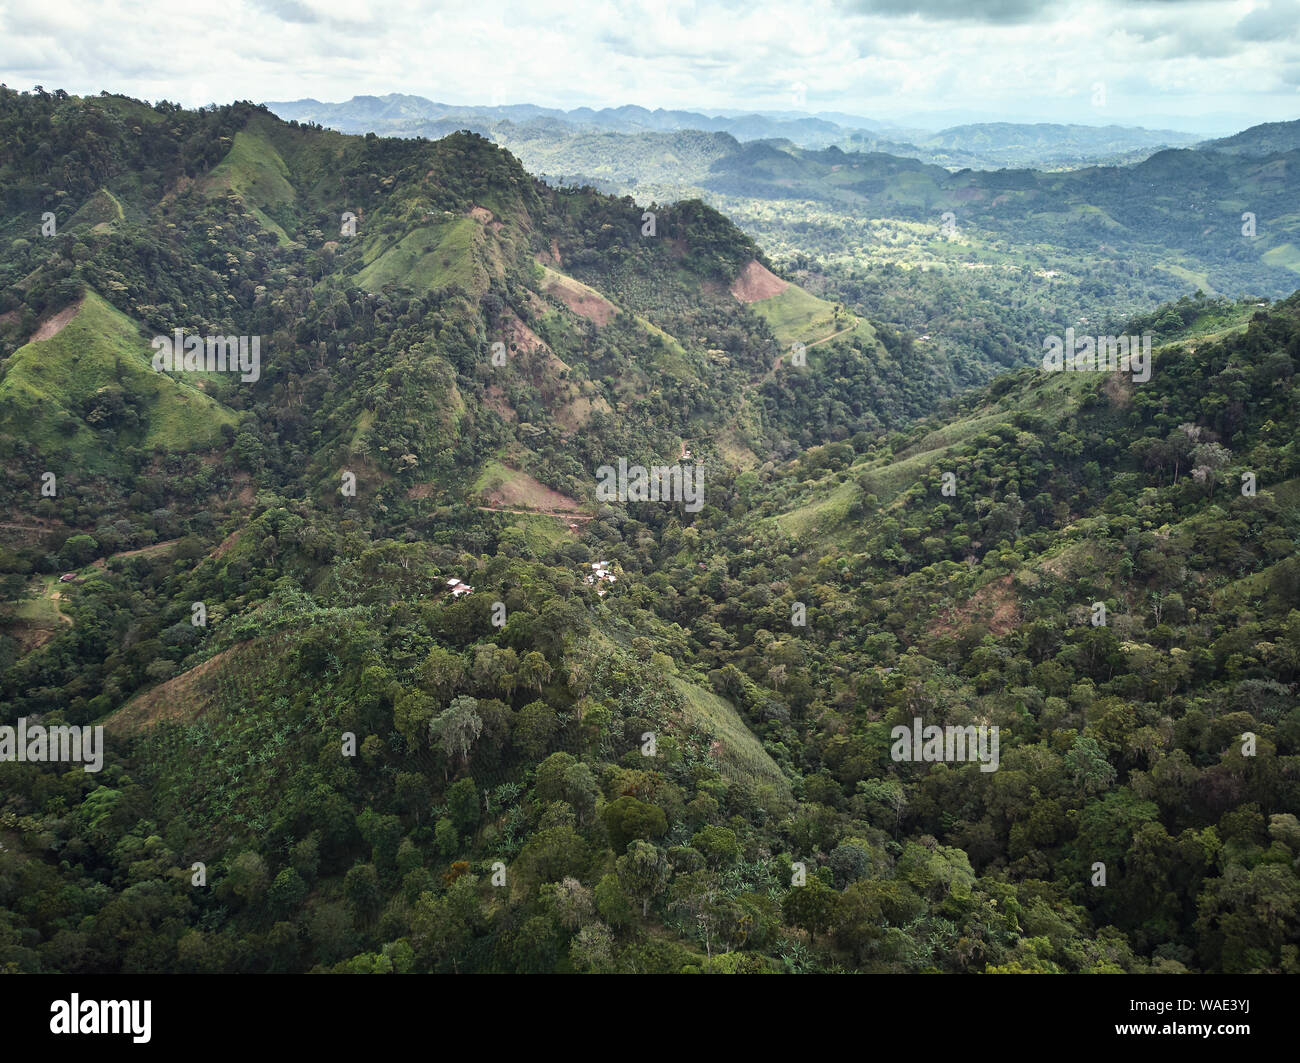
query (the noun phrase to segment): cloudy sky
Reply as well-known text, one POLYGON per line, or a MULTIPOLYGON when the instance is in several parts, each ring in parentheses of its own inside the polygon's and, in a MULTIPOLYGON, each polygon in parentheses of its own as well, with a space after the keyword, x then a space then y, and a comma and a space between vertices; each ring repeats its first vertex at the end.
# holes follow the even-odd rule
POLYGON ((0 80, 13 88, 61 88, 80 94, 107 90, 192 105, 233 100, 342 100, 357 94, 411 93, 450 103, 535 103, 555 107, 638 105, 699 110, 838 111, 924 126, 993 119, 1141 124, 1209 134, 1300 116, 1300 0, 699 0, 477 0, 473 3, 337 0, 0 0, 0 80))

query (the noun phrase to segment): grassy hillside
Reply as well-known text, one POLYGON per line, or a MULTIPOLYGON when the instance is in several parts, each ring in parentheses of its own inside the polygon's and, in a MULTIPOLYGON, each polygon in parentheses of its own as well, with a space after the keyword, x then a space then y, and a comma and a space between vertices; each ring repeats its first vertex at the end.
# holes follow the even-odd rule
POLYGON ((295 192, 288 179, 290 171, 270 140, 256 128, 241 130, 236 133, 229 153, 208 175, 206 182, 208 189, 233 192, 251 205, 263 210, 294 201, 295 192))
POLYGON ((672 677, 672 686, 682 695, 687 726, 698 727, 715 736, 716 756, 725 774, 742 776, 774 785, 781 792, 789 794, 789 783, 771 757, 741 719, 734 706, 724 699, 680 677, 672 677))
POLYGON ((190 383, 154 372, 150 363, 154 353, 136 325, 95 293, 88 290, 72 318, 56 335, 21 346, 5 363, 0 386, 0 431, 20 436, 51 463, 91 476, 111 468, 122 456, 103 446, 103 431, 138 447, 176 452, 214 447, 219 443, 221 426, 235 424, 235 415, 190 383))
POLYGON ((482 227, 470 218, 446 219, 441 222, 416 229, 392 244, 372 253, 373 257, 356 276, 356 284, 370 291, 379 291, 390 285, 420 291, 457 284, 465 290, 481 294, 487 287, 486 271, 476 257, 484 238, 482 227))

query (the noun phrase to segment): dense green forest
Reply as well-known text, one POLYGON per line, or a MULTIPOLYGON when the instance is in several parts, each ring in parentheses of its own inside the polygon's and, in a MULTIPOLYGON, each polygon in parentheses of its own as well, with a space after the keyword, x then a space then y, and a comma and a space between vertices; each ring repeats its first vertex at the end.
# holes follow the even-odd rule
POLYGON ((926 337, 924 350, 948 370, 935 384, 945 395, 1035 359, 1041 336, 1060 332, 1064 322, 1087 321, 1118 327, 1128 318, 1198 291, 1217 298, 1280 298, 1300 284, 1300 233, 1296 226, 1298 122, 1265 124, 1192 149, 1185 139, 1152 140, 1144 152, 1115 127, 989 124, 912 137, 925 150, 862 132, 824 139, 828 129, 773 130, 743 142, 697 114, 698 125, 684 126, 689 116, 667 113, 537 116, 522 108, 462 110, 429 120, 437 105, 411 97, 368 98, 332 106, 310 101, 272 105, 283 117, 310 117, 348 132, 442 135, 465 124, 491 137, 552 185, 597 189, 644 203, 697 197, 726 214, 805 288, 902 333, 926 337), (1054 161, 1085 150, 1095 152, 1065 172, 1054 172, 1054 161), (1186 150, 1158 150, 1161 143, 1186 150))
POLYGON ((0 762, 0 970, 16 972, 1300 972, 1300 293, 1273 302, 1204 290, 1158 305, 1143 297, 1113 327, 1157 340, 1152 378, 1025 369, 1043 336, 1082 320, 1063 303, 1052 327, 985 292, 1000 329, 980 356, 973 324, 960 357, 903 320, 942 288, 814 263, 783 260, 700 199, 663 205, 542 183, 486 137, 460 132, 436 141, 346 135, 281 120, 248 103, 200 109, 0 89, 0 600, 0 720, 104 726, 105 766, 0 762), (705 469, 704 504, 597 501, 594 470, 620 457, 647 465, 689 460, 705 469), (177 331, 261 337, 261 374, 154 372, 150 339, 177 331), (915 720, 1000 728, 1000 765, 899 763, 890 730, 915 720))

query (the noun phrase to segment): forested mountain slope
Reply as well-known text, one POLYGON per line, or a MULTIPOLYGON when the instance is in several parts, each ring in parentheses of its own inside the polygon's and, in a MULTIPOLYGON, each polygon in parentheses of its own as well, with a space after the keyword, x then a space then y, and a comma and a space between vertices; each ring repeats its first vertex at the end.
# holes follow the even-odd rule
POLYGON ((1162 340, 1151 377, 1019 370, 935 413, 953 370, 906 338, 772 275, 754 242, 698 201, 644 211, 630 201, 545 187, 486 139, 462 133, 433 143, 353 137, 288 125, 249 104, 198 111, 5 92, 0 98, 3 503, 0 717, 105 726, 103 772, 62 764, 0 763, 0 966, 13 971, 1232 971, 1297 970, 1300 770, 1300 452, 1300 299, 1265 308, 1192 299, 1130 324, 1162 340), (915 720, 1000 727, 1000 765, 898 763, 889 731, 915 720), (259 376, 153 371, 151 338, 175 331, 261 337, 259 376), (703 466, 704 504, 598 501, 595 468, 618 459, 703 466))
POLYGON ((719 209, 755 239, 788 276, 814 293, 922 342, 916 349, 941 360, 961 384, 984 382, 1001 369, 1032 363, 1042 336, 1060 332, 1068 322, 1093 322, 1102 332, 1161 304, 1200 292, 1216 297, 1277 298, 1292 291, 1300 274, 1300 244, 1293 205, 1300 190, 1293 147, 1299 123, 1271 123, 1186 150, 1160 150, 1157 141, 1130 155, 1115 127, 967 125, 927 138, 939 156, 871 136, 823 144, 777 133, 751 140, 706 123, 690 128, 577 124, 521 108, 457 112, 442 124, 416 121, 426 102, 400 96, 390 106, 373 97, 331 107, 311 101, 271 105, 284 115, 333 123, 348 131, 439 136, 467 124, 506 147, 551 184, 595 188, 645 204, 696 197, 719 209), (1112 137, 1119 155, 1059 173, 1051 162, 1019 148, 1035 138, 1092 151, 1112 137), (1000 161, 970 160, 967 170, 960 149, 987 143, 1000 161))

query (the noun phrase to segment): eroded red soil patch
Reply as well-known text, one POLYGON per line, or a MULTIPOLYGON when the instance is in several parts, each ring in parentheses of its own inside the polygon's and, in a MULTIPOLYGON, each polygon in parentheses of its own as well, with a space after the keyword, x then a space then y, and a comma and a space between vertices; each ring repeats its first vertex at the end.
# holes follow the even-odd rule
POLYGON ((216 700, 216 685, 222 666, 236 667, 239 658, 252 644, 245 642, 224 651, 132 700, 110 716, 103 724, 110 733, 127 734, 144 732, 162 721, 194 720, 202 716, 216 700))
POLYGON ((242 535, 243 529, 234 531, 222 541, 210 555, 213 560, 220 560, 236 543, 242 535))
POLYGON ((784 291, 790 284, 770 272, 756 260, 751 260, 745 267, 730 287, 731 294, 741 303, 750 303, 773 297, 784 291))
POLYGON ((946 611, 945 615, 930 625, 929 632, 935 635, 950 635, 955 633, 959 627, 972 623, 985 623, 992 634, 1000 637, 1016 627, 1020 621, 1017 598, 1012 586, 1012 576, 1008 575, 991 582, 980 588, 965 602, 946 611))
POLYGON ((485 390, 485 404, 504 420, 514 423, 517 419, 517 413, 509 403, 501 386, 494 384, 488 386, 485 390))
POLYGON ((598 326, 604 326, 617 315, 617 308, 601 295, 580 285, 565 276, 549 277, 546 287, 547 292, 561 301, 570 311, 593 322, 598 326))
POLYGON ((488 507, 492 508, 528 510, 547 513, 552 515, 563 514, 580 515, 580 502, 545 485, 522 471, 512 469, 510 477, 485 493, 484 498, 488 507))
POLYGON ((47 319, 39 325, 28 342, 44 341, 55 337, 74 318, 81 307, 81 301, 80 300, 47 319))

